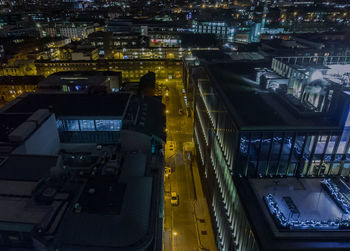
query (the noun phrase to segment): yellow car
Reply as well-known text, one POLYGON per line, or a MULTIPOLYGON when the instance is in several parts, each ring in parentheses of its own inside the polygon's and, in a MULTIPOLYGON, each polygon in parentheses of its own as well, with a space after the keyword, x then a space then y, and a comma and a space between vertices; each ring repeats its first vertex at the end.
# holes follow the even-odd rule
POLYGON ((179 194, 178 196, 176 192, 171 192, 171 205, 176 206, 180 205, 179 204, 179 194))
POLYGON ((169 167, 165 167, 165 172, 164 172, 166 177, 168 177, 171 173, 171 168, 169 167))

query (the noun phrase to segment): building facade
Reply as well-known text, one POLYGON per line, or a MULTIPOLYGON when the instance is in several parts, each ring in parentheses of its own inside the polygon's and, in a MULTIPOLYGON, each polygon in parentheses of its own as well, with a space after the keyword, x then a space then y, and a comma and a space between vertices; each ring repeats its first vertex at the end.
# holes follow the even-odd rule
POLYGON ((126 60, 120 59, 122 60, 109 60, 87 61, 58 61, 54 62, 50 61, 36 61, 36 67, 38 75, 48 76, 53 73, 61 71, 82 71, 105 70, 113 70, 122 72, 123 80, 133 81, 137 81, 145 74, 149 71, 156 72, 156 79, 182 79, 182 60, 166 60, 168 59, 160 60, 156 59, 140 60, 141 59, 126 60))
MULTIPOLYGON (((345 58, 339 59, 311 59, 304 63, 305 69, 301 69, 301 57, 287 63, 288 59, 273 59, 272 68, 277 74, 274 81, 279 83, 277 88, 267 88, 264 82, 271 82, 273 78, 260 78, 261 82, 249 80, 241 75, 233 73, 239 66, 233 63, 209 64, 197 71, 193 70, 192 77, 194 92, 194 136, 203 187, 207 187, 207 194, 213 220, 217 223, 215 230, 218 250, 270 250, 262 245, 261 234, 256 231, 257 226, 247 211, 247 198, 242 197, 243 189, 240 181, 250 179, 267 179, 294 177, 306 179, 321 177, 349 177, 350 164, 349 103, 348 78, 349 68, 340 66, 347 62, 345 58)), ((245 67, 250 67, 248 62, 245 67)))

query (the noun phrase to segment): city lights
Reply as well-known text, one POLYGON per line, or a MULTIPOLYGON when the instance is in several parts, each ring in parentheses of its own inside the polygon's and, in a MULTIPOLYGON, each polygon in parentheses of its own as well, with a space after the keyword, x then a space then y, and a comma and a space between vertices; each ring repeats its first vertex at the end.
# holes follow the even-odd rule
POLYGON ((0 0, 0 201, 0 231, 0 249, 59 250, 77 249, 164 250, 277 251, 350 250, 350 2, 345 0, 257 0, 217 1, 45 0, 0 0))

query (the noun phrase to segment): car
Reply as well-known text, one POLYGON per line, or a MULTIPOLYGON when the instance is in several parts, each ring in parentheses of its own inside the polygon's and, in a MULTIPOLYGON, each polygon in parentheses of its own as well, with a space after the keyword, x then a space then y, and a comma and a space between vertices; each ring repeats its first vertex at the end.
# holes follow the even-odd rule
POLYGON ((168 177, 171 173, 171 168, 166 166, 165 168, 165 172, 164 172, 166 177, 168 177))
POLYGON ((168 151, 170 151, 171 154, 173 152, 176 151, 176 142, 174 141, 168 141, 167 144, 166 149, 167 147, 168 151))
POLYGON ((179 195, 175 192, 171 192, 171 205, 176 206, 180 205, 179 204, 179 195))

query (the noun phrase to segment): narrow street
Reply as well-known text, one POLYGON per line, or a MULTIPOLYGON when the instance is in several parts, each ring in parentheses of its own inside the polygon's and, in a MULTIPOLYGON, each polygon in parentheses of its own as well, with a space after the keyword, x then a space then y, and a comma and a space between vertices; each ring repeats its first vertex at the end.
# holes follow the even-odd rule
POLYGON ((170 81, 167 83, 168 89, 168 96, 164 96, 163 98, 167 111, 167 141, 165 153, 166 162, 166 166, 172 168, 172 173, 167 177, 165 177, 165 208, 164 231, 164 250, 168 251, 179 250, 216 250, 207 203, 202 191, 198 169, 194 159, 192 163, 184 161, 183 154, 183 144, 186 142, 192 142, 193 132, 193 126, 192 117, 187 116, 182 92, 183 84, 170 81), (175 206, 170 204, 171 192, 176 192, 179 196, 179 205, 175 206))

